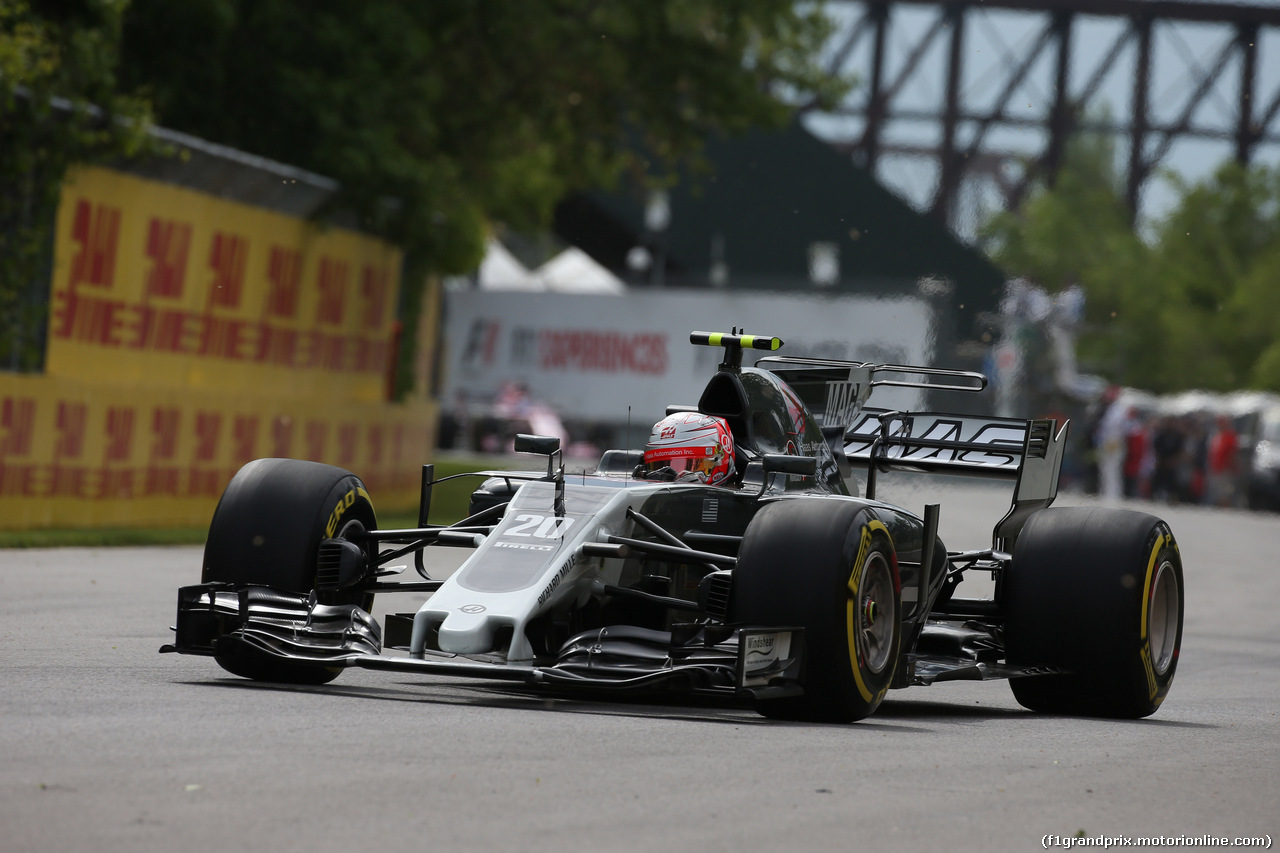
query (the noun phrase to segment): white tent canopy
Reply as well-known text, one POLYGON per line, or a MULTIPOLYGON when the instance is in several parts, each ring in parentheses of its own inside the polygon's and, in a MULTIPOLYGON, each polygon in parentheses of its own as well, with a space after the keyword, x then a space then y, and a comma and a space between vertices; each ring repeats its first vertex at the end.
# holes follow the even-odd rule
POLYGON ((570 247, 535 270, 530 272, 498 239, 490 238, 485 256, 477 272, 477 285, 480 290, 492 291, 547 292, 582 294, 621 295, 627 291, 624 283, 579 248, 570 247))
POLYGON ((487 250, 478 270, 477 277, 479 289, 485 290, 540 291, 546 288, 496 239, 490 238, 487 244, 487 250))
POLYGON ((623 294, 626 290, 624 283, 584 252, 576 247, 570 247, 538 268, 533 274, 534 278, 542 282, 546 290, 560 293, 623 294))

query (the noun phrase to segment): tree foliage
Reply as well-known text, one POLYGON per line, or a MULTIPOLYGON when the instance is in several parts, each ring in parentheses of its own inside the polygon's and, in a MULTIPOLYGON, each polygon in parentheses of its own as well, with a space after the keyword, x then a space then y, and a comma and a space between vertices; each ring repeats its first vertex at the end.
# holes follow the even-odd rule
POLYGON ((832 27, 818 4, 799 5, 790 0, 646 0, 631 3, 578 0, 133 0, 125 20, 122 82, 148 95, 163 125, 336 178, 343 188, 334 205, 358 214, 362 228, 406 248, 405 340, 414 341, 415 311, 427 273, 467 273, 480 262, 489 228, 499 223, 527 231, 546 225, 556 202, 575 189, 608 187, 627 171, 659 182, 679 163, 694 160, 707 134, 783 124, 791 115, 795 98, 833 104, 847 87, 821 70, 816 58, 832 27))
POLYGON ((1086 329, 1080 340, 1081 362, 1115 382, 1162 392, 1199 388, 1221 391, 1249 388, 1280 390, 1280 293, 1275 286, 1280 274, 1280 173, 1263 166, 1247 168, 1228 160, 1207 180, 1188 185, 1171 175, 1179 200, 1143 240, 1133 228, 1109 141, 1099 136, 1075 138, 1054 188, 1039 187, 1019 212, 995 214, 982 231, 992 257, 1012 274, 1026 276, 1052 291, 1078 281, 1087 295, 1086 329))
POLYGON ((61 183, 69 165, 136 153, 144 143, 148 113, 145 103, 118 94, 115 76, 122 4, 108 0, 39 0, 31 5, 21 0, 0 0, 0 368, 37 369, 40 361, 39 337, 45 325, 52 233, 61 183))
POLYGON ((649 0, 616 4, 591 0, 380 0, 372 3, 344 0, 133 0, 125 22, 123 81, 148 93, 164 125, 334 177, 343 187, 342 205, 359 213, 365 228, 403 245, 436 272, 467 272, 478 262, 489 222, 530 229, 546 222, 556 201, 573 189, 608 185, 626 170, 652 173, 696 153, 708 132, 781 124, 791 112, 779 95, 836 97, 842 87, 822 73, 815 59, 830 26, 816 6, 801 8, 789 0, 649 0))
POLYGON ((14 342, 44 326, 42 317, 20 317, 19 304, 45 311, 46 266, 60 183, 68 165, 128 154, 140 146, 151 106, 165 126, 330 176, 343 186, 334 206, 357 213, 365 229, 406 248, 410 287, 428 274, 474 269, 493 222, 529 229, 546 223, 555 203, 573 189, 607 186, 628 170, 659 180, 678 163, 694 158, 708 133, 783 123, 791 113, 787 98, 833 103, 845 86, 828 78, 815 60, 831 26, 818 5, 798 6, 789 0, 647 0, 635 3, 550 0, 0 0, 0 316, 16 318, 0 342, 31 368, 40 348, 14 342))
POLYGON ((1269 375, 1263 365, 1269 350, 1279 354, 1280 330, 1274 288, 1280 274, 1280 218, 1276 217, 1280 194, 1280 175, 1263 165, 1249 169, 1228 161, 1209 179, 1196 185, 1183 187, 1179 206, 1160 224, 1157 237, 1160 250, 1155 269, 1165 287, 1164 316, 1168 358, 1184 385, 1222 390, 1243 387, 1280 389, 1280 374, 1269 375))

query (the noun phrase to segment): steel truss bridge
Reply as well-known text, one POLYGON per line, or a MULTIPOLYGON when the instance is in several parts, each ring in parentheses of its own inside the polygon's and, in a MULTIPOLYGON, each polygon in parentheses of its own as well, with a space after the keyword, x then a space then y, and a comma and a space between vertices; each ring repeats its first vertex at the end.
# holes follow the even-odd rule
POLYGON ((885 180, 888 163, 894 163, 917 182, 916 203, 957 229, 962 191, 982 194, 988 203, 1016 209, 1035 180, 1055 181, 1069 136, 1080 131, 1103 132, 1113 137, 1131 211, 1140 216, 1145 188, 1177 151, 1218 162, 1231 157, 1247 165, 1263 154, 1280 153, 1280 7, 1182 0, 829 0, 828 9, 841 24, 824 59, 831 74, 854 74, 860 85, 836 111, 805 114, 809 127, 885 180))

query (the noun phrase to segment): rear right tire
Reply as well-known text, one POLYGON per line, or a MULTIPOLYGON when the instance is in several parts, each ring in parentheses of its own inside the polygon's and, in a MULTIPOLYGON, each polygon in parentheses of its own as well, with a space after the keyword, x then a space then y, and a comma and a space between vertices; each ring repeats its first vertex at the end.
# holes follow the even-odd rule
POLYGON ((1050 713, 1139 719, 1155 712, 1168 694, 1177 667, 1183 625, 1183 572, 1177 544, 1167 524, 1153 515, 1121 509, 1076 507, 1047 509, 1032 516, 1022 530, 1014 548, 1012 565, 1002 581, 1001 596, 1006 614, 1005 641, 1009 664, 1058 667, 1068 673, 1017 677, 1010 682, 1016 700, 1030 710, 1050 713))

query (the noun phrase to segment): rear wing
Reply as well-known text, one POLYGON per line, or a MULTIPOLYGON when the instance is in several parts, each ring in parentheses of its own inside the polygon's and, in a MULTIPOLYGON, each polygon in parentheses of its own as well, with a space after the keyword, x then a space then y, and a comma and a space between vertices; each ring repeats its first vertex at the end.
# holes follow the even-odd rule
POLYGON ((988 382, 981 373, 902 365, 887 365, 767 356, 756 364, 781 376, 796 392, 828 434, 842 434, 844 455, 849 464, 867 470, 866 497, 875 499, 877 473, 893 470, 954 474, 1013 480, 1015 484, 1011 508, 993 530, 993 548, 1008 552, 1029 515, 1055 501, 1069 424, 1059 426, 1055 419, 1017 419, 925 412, 903 412, 872 408, 865 405, 875 387, 887 386, 956 391, 982 391, 988 382))
POLYGON ((987 377, 977 372, 893 364, 877 364, 826 359, 815 359, 781 356, 769 356, 756 361, 756 365, 782 378, 797 394, 824 429, 834 426, 850 427, 876 387, 898 387, 940 391, 982 391, 987 385, 987 377))

